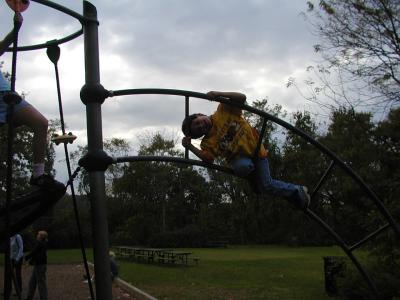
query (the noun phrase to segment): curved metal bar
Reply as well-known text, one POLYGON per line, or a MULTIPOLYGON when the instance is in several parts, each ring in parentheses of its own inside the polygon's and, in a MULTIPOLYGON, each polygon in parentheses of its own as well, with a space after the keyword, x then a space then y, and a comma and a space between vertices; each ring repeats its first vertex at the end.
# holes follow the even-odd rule
POLYGON ((381 213, 388 221, 395 232, 400 238, 400 227, 396 222, 377 195, 372 191, 359 175, 341 160, 335 153, 303 131, 283 120, 266 112, 260 110, 245 104, 239 104, 231 102, 230 100, 225 98, 211 99, 205 94, 186 90, 166 89, 161 89, 148 88, 144 89, 130 89, 113 91, 109 91, 109 97, 128 95, 151 94, 170 95, 185 96, 198 98, 216 102, 225 103, 242 109, 253 113, 271 121, 295 133, 314 146, 329 157, 349 175, 367 194, 370 197, 381 213))
MULTIPOLYGON (((30 0, 41 4, 59 11, 72 17, 78 20, 82 25, 88 22, 97 22, 99 21, 89 18, 85 17, 82 15, 76 12, 61 5, 48 0, 30 0)), ((26 46, 20 46, 16 49, 19 51, 28 51, 42 49, 52 45, 59 45, 70 41, 74 39, 83 34, 83 30, 82 28, 77 31, 63 38, 59 39, 52 40, 44 43, 26 46)), ((7 51, 12 51, 12 49, 8 47, 7 51)))
POLYGON ((113 164, 119 163, 130 162, 143 162, 147 161, 168 162, 174 163, 194 165, 202 167, 217 170, 229 174, 236 176, 231 168, 229 168, 214 164, 209 164, 199 160, 188 159, 179 157, 156 156, 127 156, 125 157, 120 157, 114 158, 113 164))
POLYGON ((387 223, 376 230, 362 239, 358 242, 349 247, 349 250, 352 251, 361 246, 367 242, 371 240, 371 238, 375 237, 376 236, 383 231, 390 227, 390 225, 391 224, 387 223))
MULTIPOLYGON (((83 29, 81 29, 76 32, 72 34, 61 39, 57 39, 49 41, 45 43, 27 46, 22 46, 17 48, 19 52, 20 51, 26 51, 37 50, 46 48, 50 46, 59 45, 70 41, 78 37, 83 34, 83 29)), ((12 49, 8 47, 7 51, 12 51, 12 49)))
POLYGON ((144 88, 142 89, 127 89, 123 90, 109 91, 109 97, 120 96, 132 95, 149 94, 168 95, 172 95, 190 97, 198 98, 202 99, 211 100, 206 94, 192 91, 175 89, 170 89, 148 88, 144 88))
POLYGON ((305 213, 315 221, 329 233, 336 241, 342 249, 351 260, 361 275, 363 276, 369 287, 373 292, 377 300, 378 298, 379 300, 379 294, 377 288, 370 277, 361 265, 350 249, 342 238, 327 224, 313 212, 309 209, 308 208, 306 212, 305 213))

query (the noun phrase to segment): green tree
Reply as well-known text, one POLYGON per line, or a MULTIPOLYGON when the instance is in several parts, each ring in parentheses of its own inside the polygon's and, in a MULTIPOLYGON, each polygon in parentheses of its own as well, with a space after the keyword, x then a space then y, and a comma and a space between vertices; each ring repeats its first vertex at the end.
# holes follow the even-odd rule
MULTIPOLYGON (((126 140, 118 138, 112 138, 104 141, 103 147, 105 152, 109 155, 115 157, 127 156, 131 150, 130 144, 126 140)), ((115 177, 119 176, 122 171, 124 164, 113 164, 108 167, 105 173, 106 185, 106 191, 109 195, 112 191, 111 182, 115 177)), ((79 174, 77 178, 78 184, 78 189, 80 193, 85 194, 89 193, 89 180, 88 173, 83 169, 79 174)), ((78 145, 78 148, 70 154, 72 162, 77 167, 79 160, 87 154, 87 146, 82 146, 78 145)))
MULTIPOLYGON (((373 189, 379 196, 391 213, 395 220, 399 220, 400 214, 400 208, 398 200, 399 184, 399 150, 400 138, 399 133, 400 125, 399 121, 400 109, 392 109, 386 119, 376 124, 371 132, 371 138, 374 143, 374 147, 369 149, 362 149, 372 151, 367 155, 371 156, 369 172, 371 172, 370 177, 373 181, 371 185, 373 189)), ((394 234, 392 230, 388 229, 377 236, 367 245, 370 252, 367 268, 377 286, 380 295, 380 299, 396 299, 399 295, 400 273, 400 241, 398 236, 394 234)), ((363 281, 359 274, 349 271, 346 275, 341 284, 340 292, 350 299, 371 299, 371 292, 363 281)), ((382 226, 386 221, 381 218, 379 212, 373 208, 369 212, 368 217, 363 220, 374 226, 370 226, 369 231, 371 232, 382 226)), ((354 221, 357 215, 353 214, 354 221)))
MULTIPOLYGON (((41 221, 43 222, 42 226, 35 224, 38 230, 46 228, 51 238, 49 241, 49 246, 53 248, 76 248, 80 247, 76 219, 73 206, 73 200, 71 196, 67 194, 62 200, 57 203, 51 213, 44 216, 41 221)), ((77 205, 81 227, 81 232, 84 243, 87 248, 91 245, 92 238, 92 234, 90 220, 90 211, 89 202, 86 196, 82 195, 76 195, 77 205)))
MULTIPOLYGON (((398 200, 398 196, 400 191, 400 157, 399 153, 400 149, 400 109, 394 109, 388 114, 388 118, 378 123, 373 133, 373 138, 376 145, 375 149, 377 157, 374 167, 377 171, 379 180, 375 181, 374 188, 383 201, 385 205, 392 214, 395 220, 400 220, 400 205, 398 200)), ((377 248, 378 253, 385 253, 384 257, 393 257, 392 261, 400 262, 399 238, 390 233, 383 237, 377 248)))
MULTIPOLYGON (((148 244, 155 240, 159 242, 167 236, 172 237, 180 231, 183 235, 188 233, 182 231, 185 227, 196 225, 199 220, 199 212, 202 208, 203 198, 201 192, 204 188, 205 180, 198 172, 191 167, 173 165, 163 162, 136 162, 127 164, 123 167, 121 176, 113 180, 113 204, 116 200, 125 203, 125 209, 119 216, 122 221, 116 230, 117 239, 123 238, 133 243, 148 244)), ((172 156, 182 157, 183 153, 175 148, 177 140, 164 138, 160 133, 146 137, 138 152, 139 155, 172 156)))
MULTIPOLYGON (((285 181, 290 182, 308 187, 310 193, 319 180, 328 165, 325 158, 320 151, 300 136, 293 132, 289 131, 286 134, 286 139, 283 146, 282 165, 280 177, 285 181)), ((286 240, 294 243, 307 244, 319 244, 324 242, 324 233, 315 227, 315 223, 310 223, 308 219, 298 217, 299 212, 293 209, 293 203, 289 208, 287 214, 291 214, 287 217, 286 226, 288 231, 286 240)), ((315 139, 319 139, 318 132, 318 127, 315 121, 309 112, 302 112, 298 111, 292 114, 292 121, 293 125, 315 139)), ((317 214, 323 214, 322 202, 323 200, 317 196, 312 199, 310 206, 317 214)))
MULTIPOLYGON (((371 113, 362 113, 349 109, 342 108, 332 113, 331 120, 327 134, 319 140, 335 153, 348 165, 363 178, 366 183, 371 186, 375 183, 377 176, 377 170, 373 167, 376 163, 376 152, 372 137, 374 126, 371 113)), ((336 167, 326 182, 325 189, 325 207, 331 218, 332 224, 337 231, 350 241, 358 241, 362 236, 366 235, 366 230, 377 221, 368 217, 374 208, 372 200, 368 198, 365 192, 361 190, 350 177, 339 168, 336 167), (351 232, 347 228, 352 228, 351 232)))
MULTIPOLYGON (((328 63, 328 67, 320 69, 325 71, 332 67, 337 67, 339 71, 336 75, 343 76, 340 71, 346 71, 350 77, 345 77, 346 81, 351 83, 350 89, 354 89, 358 82, 360 89, 349 99, 355 104, 362 98, 364 102, 375 105, 375 111, 378 105, 389 106, 393 104, 398 105, 400 92, 400 75, 399 71, 400 57, 400 41, 399 37, 400 15, 400 2, 392 0, 351 0, 347 1, 333 0, 321 0, 319 1, 307 1, 309 12, 313 14, 312 23, 316 33, 320 39, 320 43, 314 46, 315 51, 319 52, 328 63), (315 2, 319 2, 317 10, 315 2)), ((339 93, 344 84, 343 80, 337 88, 332 83, 329 87, 339 93)))

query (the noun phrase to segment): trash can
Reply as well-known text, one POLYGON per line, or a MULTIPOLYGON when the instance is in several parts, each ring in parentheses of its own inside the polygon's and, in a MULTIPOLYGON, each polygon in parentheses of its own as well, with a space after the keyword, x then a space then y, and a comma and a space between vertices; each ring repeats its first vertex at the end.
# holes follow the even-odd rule
POLYGON ((334 296, 338 294, 338 290, 337 281, 338 277, 342 277, 343 275, 344 270, 345 266, 345 257, 341 256, 325 256, 327 257, 323 257, 324 263, 325 285, 325 289, 328 295, 330 296, 334 296))

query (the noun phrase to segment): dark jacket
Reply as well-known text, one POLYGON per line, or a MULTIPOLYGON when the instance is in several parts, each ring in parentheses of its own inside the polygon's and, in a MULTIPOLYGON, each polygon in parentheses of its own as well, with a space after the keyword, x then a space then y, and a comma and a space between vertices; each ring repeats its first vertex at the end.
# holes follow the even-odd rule
POLYGON ((45 241, 38 241, 34 248, 33 249, 29 254, 25 256, 25 260, 29 260, 30 265, 46 265, 47 263, 47 242, 45 241))

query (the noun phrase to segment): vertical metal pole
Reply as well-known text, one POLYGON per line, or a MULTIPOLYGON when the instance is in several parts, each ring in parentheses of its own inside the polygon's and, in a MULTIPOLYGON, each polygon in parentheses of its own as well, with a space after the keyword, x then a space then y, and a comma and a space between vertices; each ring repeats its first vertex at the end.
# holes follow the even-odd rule
MULTIPOLYGON (((109 241, 108 226, 106 210, 105 183, 104 171, 91 171, 89 174, 91 210, 92 218, 93 244, 96 294, 97 299, 112 300, 112 289, 110 272, 109 251, 109 241)), ((93 21, 85 21, 83 25, 84 39, 85 75, 85 87, 92 87, 100 86, 99 55, 97 10, 95 6, 87 1, 83 1, 83 8, 84 16, 91 19, 93 21)), ((101 99, 94 94, 86 103, 88 150, 89 151, 103 151, 102 122, 101 106, 104 99, 101 99)))
MULTIPOLYGON (((185 117, 188 117, 189 115, 189 96, 185 96, 185 117)), ((185 148, 185 158, 188 159, 189 157, 189 152, 188 148, 185 148)))
POLYGON ((263 122, 261 131, 259 135, 259 137, 256 148, 254 150, 253 154, 253 158, 256 159, 260 156, 258 155, 261 147, 263 138, 266 130, 267 119, 265 118, 263 118, 263 122))

